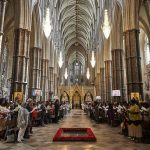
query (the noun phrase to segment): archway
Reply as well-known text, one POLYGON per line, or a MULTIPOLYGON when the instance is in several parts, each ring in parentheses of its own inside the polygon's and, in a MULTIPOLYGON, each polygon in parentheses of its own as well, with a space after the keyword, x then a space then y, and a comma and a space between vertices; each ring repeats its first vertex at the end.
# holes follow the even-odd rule
POLYGON ((61 94, 60 99, 60 100, 63 104, 63 102, 69 102, 70 104, 70 98, 67 92, 65 91, 61 94))
POLYGON ((93 96, 91 92, 89 91, 85 94, 84 99, 84 103, 89 103, 93 101, 93 96))
POLYGON ((72 109, 81 109, 81 96, 77 90, 73 95, 72 98, 72 109))

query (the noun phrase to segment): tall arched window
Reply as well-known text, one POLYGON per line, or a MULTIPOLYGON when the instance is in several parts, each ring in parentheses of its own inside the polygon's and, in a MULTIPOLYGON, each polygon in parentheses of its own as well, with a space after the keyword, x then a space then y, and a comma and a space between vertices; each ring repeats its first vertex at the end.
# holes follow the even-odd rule
POLYGON ((150 50, 148 38, 146 35, 145 40, 144 50, 145 56, 145 61, 146 65, 150 64, 150 50))

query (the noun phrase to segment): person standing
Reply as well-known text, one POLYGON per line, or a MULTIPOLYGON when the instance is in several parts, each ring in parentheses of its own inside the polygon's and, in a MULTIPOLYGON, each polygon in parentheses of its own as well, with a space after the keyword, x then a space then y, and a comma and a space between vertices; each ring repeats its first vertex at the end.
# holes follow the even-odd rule
POLYGON ((18 114, 17 122, 17 126, 19 129, 18 137, 17 141, 20 143, 25 139, 23 139, 25 132, 25 131, 28 125, 29 115, 29 113, 27 109, 26 108, 26 103, 22 103, 19 107, 18 114))
POLYGON ((24 138, 29 138, 30 136, 31 133, 32 135, 32 116, 33 104, 31 99, 29 99, 26 105, 26 108, 29 113, 28 118, 28 125, 25 132, 24 138))
POLYGON ((60 104, 59 106, 59 101, 60 100, 56 99, 55 104, 55 123, 59 122, 58 121, 59 112, 60 104))
POLYGON ((41 102, 41 108, 40 106, 41 112, 41 126, 44 126, 46 115, 46 108, 44 102, 41 102))
POLYGON ((131 105, 129 109, 128 108, 129 118, 128 130, 129 132, 129 137, 131 137, 131 140, 136 140, 134 141, 140 142, 142 137, 142 128, 141 123, 142 119, 141 117, 140 108, 138 102, 138 101, 133 98, 131 101, 131 105))

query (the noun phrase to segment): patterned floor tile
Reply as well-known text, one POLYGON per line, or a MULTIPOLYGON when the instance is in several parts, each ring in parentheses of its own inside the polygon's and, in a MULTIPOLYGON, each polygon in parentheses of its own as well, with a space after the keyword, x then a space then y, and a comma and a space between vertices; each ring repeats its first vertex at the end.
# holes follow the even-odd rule
POLYGON ((150 144, 137 144, 130 141, 125 137, 122 135, 118 134, 120 129, 118 128, 113 128, 109 126, 106 124, 97 124, 93 121, 88 118, 81 110, 73 110, 72 112, 57 124, 51 124, 47 125, 44 127, 38 127, 33 129, 34 133, 29 140, 27 140, 23 143, 14 144, 10 143, 0 142, 0 150, 146 150, 150 149, 150 144), (61 127, 70 127, 68 128, 75 127, 81 127, 86 128, 91 127, 97 139, 97 142, 54 142, 52 141, 53 137, 60 126, 61 127))

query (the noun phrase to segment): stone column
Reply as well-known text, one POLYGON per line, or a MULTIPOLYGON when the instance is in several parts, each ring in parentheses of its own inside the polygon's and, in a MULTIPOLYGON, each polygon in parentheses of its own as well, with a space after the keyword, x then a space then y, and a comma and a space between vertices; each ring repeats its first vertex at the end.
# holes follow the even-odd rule
POLYGON ((105 69, 104 68, 100 68, 100 89, 101 89, 100 93, 102 102, 105 102, 105 69))
POLYGON ((41 62, 41 84, 42 94, 42 98, 43 100, 47 100, 48 96, 47 98, 48 92, 47 94, 48 90, 48 61, 49 63, 48 59, 42 59, 41 62))
POLYGON ((95 82, 96 94, 98 96, 100 96, 101 92, 100 94, 100 73, 97 73, 97 74, 95 82))
POLYGON ((105 63, 105 79, 106 93, 106 101, 110 101, 109 102, 111 101, 111 97, 112 85, 112 77, 111 73, 112 75, 111 69, 112 61, 110 60, 106 60, 105 63))
MULTIPOLYGON (((7 1, 8 0, 0 0, 0 65, 2 61, 1 58, 2 60, 2 55, 1 57, 2 53, 1 55, 2 51, 2 47, 3 33, 4 20, 6 7, 7 1)), ((3 83, 1 83, 2 81, 2 72, 0 72, 0 85, 3 83)), ((0 86, 0 88, 2 91, 2 86, 0 86)), ((1 68, 1 64, 0 66, 1 68)))
POLYGON ((54 95, 56 95, 56 74, 54 72, 54 95))
POLYGON ((31 66, 30 71, 30 86, 29 95, 31 96, 33 89, 39 89, 40 91, 41 87, 40 85, 41 85, 40 81, 41 83, 41 50, 42 52, 41 48, 40 48, 35 47, 31 49, 30 62, 30 68, 31 66))
POLYGON ((4 20, 5 16, 5 12, 6 8, 7 0, 0 0, 0 60, 1 58, 1 48, 2 44, 3 32, 4 20))
POLYGON ((14 52, 13 65, 12 80, 12 84, 11 89, 12 95, 15 92, 23 92, 23 94, 25 94, 27 85, 28 70, 29 54, 30 32, 29 30, 20 28, 15 30, 15 35, 14 52))
POLYGON ((91 81, 92 79, 91 84, 94 85, 95 81, 95 66, 93 69, 91 66, 91 76, 92 78, 91 81))
POLYGON ((134 29, 126 31, 125 32, 125 44, 126 60, 126 64, 127 82, 127 89, 128 97, 130 100, 130 96, 132 92, 138 92, 140 94, 142 101, 143 99, 143 85, 142 80, 141 63, 140 51, 139 42, 139 31, 140 30, 134 29))
POLYGON ((143 85, 142 80, 141 61, 140 53, 139 38, 139 11, 142 1, 140 0, 126 0, 125 2, 124 17, 124 30, 125 44, 126 62, 126 67, 127 85, 127 89, 128 99, 131 99, 131 93, 139 93, 142 101, 143 99, 143 85))
MULTIPOLYGON (((49 96, 51 96, 54 93, 54 73, 53 72, 54 71, 54 68, 53 67, 49 67, 49 96)), ((51 97, 50 97, 51 98, 51 97)))
POLYGON ((56 72, 54 75, 54 94, 57 95, 58 93, 58 78, 56 72))
POLYGON ((124 73, 123 64, 123 50, 121 49, 113 49, 112 52, 112 90, 120 90, 121 96, 119 97, 113 97, 117 99, 116 100, 120 102, 125 100, 124 97, 125 99, 124 86, 124 75, 123 71, 124 73))

